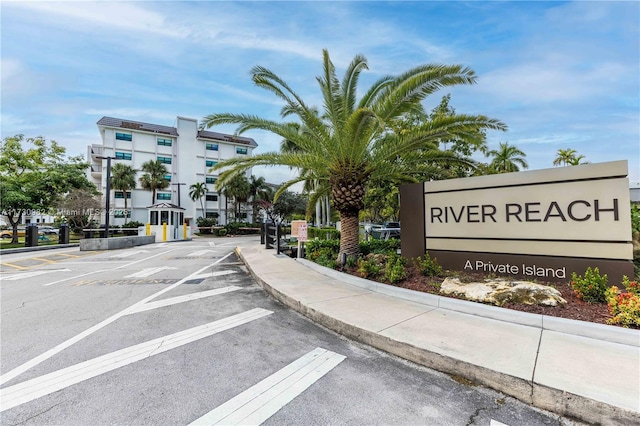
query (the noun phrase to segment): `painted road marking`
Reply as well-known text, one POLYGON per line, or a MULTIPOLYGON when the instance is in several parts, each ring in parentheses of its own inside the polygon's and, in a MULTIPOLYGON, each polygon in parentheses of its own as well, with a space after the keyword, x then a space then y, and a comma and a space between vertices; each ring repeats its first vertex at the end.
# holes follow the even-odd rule
POLYGON ((208 242, 209 246, 214 247, 216 246, 215 242, 209 242, 209 244, 208 242))
POLYGON ((215 251, 213 250, 201 250, 199 251, 193 252, 189 254, 185 255, 188 257, 194 257, 207 255, 209 253, 215 253, 215 251))
POLYGON ((173 267, 161 266, 163 267, 145 268, 140 271, 123 277, 126 278, 138 278, 147 277, 156 273, 160 272, 164 270, 176 269, 178 268, 173 267))
POLYGON ((261 424, 339 364, 347 357, 321 348, 317 348, 218 407, 191 423, 191 425, 206 425, 223 424, 228 425, 245 424, 256 425, 261 424))
POLYGON ((28 278, 55 272, 67 272, 72 271, 69 269, 61 269, 57 270, 47 270, 27 272, 22 273, 8 276, 0 276, 0 281, 13 281, 25 278, 28 278))
POLYGON ((177 250, 175 249, 171 249, 155 255, 154 255, 141 259, 120 266, 114 269, 119 269, 126 268, 134 264, 147 261, 148 260, 171 252, 172 251, 177 250))
POLYGON ((228 270, 222 270, 220 271, 214 271, 210 273, 197 275, 191 278, 193 279, 210 278, 220 276, 228 275, 238 273, 238 271, 228 270))
POLYGON ((231 286, 185 295, 143 304, 127 313, 129 315, 175 304, 203 298, 235 291, 240 290, 242 287, 232 286, 231 286))
POLYGON ((127 314, 130 310, 135 309, 139 306, 146 303, 163 294, 177 287, 208 268, 210 268, 230 256, 234 252, 230 252, 220 259, 198 270, 174 284, 149 296, 126 309, 108 318, 60 344, 25 363, 5 373, 0 376, 0 385, 14 378, 33 367, 48 359, 81 340, 86 337, 103 328, 127 314))
POLYGON ((28 267, 17 265, 10 263, 3 263, 0 265, 4 266, 8 266, 17 269, 21 270, 25 270, 29 268, 28 267))
POLYGON ((144 253, 149 252, 146 250, 135 250, 137 251, 132 251, 120 253, 110 256, 110 258, 126 258, 140 253, 144 253))
POLYGON ((0 411, 4 411, 86 380, 138 361, 167 351, 258 319, 274 313, 265 309, 257 308, 236 315, 152 340, 95 358, 0 390, 0 399, 2 403, 0 411))
POLYGON ((509 426, 505 424, 495 420, 491 419, 490 422, 490 426, 509 426))
POLYGON ((57 281, 45 284, 42 286, 48 286, 56 284, 62 282, 71 280, 85 276, 101 272, 103 272, 106 270, 96 270, 98 271, 94 271, 76 276, 59 280, 57 281))
POLYGON ((55 263, 55 261, 50 259, 42 258, 38 257, 34 257, 31 259, 37 260, 51 264, 51 263, 55 263))

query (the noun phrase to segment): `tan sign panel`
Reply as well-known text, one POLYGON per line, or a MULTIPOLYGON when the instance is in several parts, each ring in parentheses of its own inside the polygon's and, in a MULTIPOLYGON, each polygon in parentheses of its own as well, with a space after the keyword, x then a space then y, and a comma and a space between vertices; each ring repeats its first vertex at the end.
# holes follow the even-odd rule
MULTIPOLYGON (((597 266, 598 260, 623 261, 621 269, 630 270, 632 254, 629 187, 626 161, 603 163, 424 183, 422 192, 423 202, 421 207, 408 199, 418 195, 415 186, 402 188, 401 213, 403 229, 408 222, 413 227, 423 228, 421 243, 413 232, 403 233, 402 252, 415 256, 421 246, 426 251, 437 251, 440 256, 456 253, 451 259, 442 259, 449 266, 464 261, 457 269, 470 269, 469 265, 485 264, 491 260, 486 255, 517 256, 518 262, 527 261, 526 256, 535 256, 537 264, 571 265, 570 259, 583 259, 575 264, 597 266), (402 209, 408 206, 424 215, 423 224, 416 220, 407 212, 402 209), (481 262, 473 256, 483 254, 481 262), (469 254, 465 260, 463 253, 469 254)), ((517 274, 526 276, 531 269, 521 262, 518 268, 512 265, 511 270, 518 270, 517 274)), ((566 272, 554 274, 558 278, 566 278, 566 272)))

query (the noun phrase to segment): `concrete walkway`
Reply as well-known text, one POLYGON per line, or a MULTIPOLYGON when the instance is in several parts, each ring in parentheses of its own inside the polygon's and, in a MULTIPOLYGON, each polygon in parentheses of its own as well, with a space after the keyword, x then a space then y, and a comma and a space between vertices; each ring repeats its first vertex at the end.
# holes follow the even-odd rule
POLYGON ((543 409, 591 423, 628 425, 640 423, 640 331, 525 313, 407 290, 349 276, 309 262, 278 255, 256 243, 236 250, 257 281, 275 298, 320 324, 348 337, 425 366, 492 388, 543 409))

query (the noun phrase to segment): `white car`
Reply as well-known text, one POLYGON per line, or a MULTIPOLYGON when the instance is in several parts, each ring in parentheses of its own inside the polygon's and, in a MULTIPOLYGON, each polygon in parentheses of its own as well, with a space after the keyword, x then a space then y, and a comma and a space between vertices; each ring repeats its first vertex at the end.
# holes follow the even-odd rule
POLYGON ((59 233, 59 229, 49 226, 43 225, 45 226, 38 226, 38 231, 43 233, 44 234, 53 234, 58 235, 59 233))

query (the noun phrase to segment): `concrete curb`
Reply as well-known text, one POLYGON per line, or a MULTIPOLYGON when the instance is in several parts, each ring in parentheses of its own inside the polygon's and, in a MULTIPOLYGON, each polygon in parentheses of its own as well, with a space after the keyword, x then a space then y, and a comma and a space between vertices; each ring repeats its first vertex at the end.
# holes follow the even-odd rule
POLYGON ((8 249, 4 249, 0 251, 0 255, 5 254, 10 254, 28 252, 46 250, 75 247, 79 247, 79 243, 75 243, 71 244, 57 244, 44 246, 28 247, 24 247, 8 249))
MULTIPOLYGON (((559 389, 552 388, 535 382, 535 367, 531 379, 523 379, 466 362, 378 334, 344 322, 319 311, 280 291, 256 273, 247 261, 240 248, 236 248, 236 252, 256 280, 272 297, 316 322, 342 335, 416 363, 454 376, 461 376, 483 386, 488 387, 540 408, 591 423, 596 419, 602 425, 619 425, 640 424, 640 413, 629 410, 559 389)), ((406 295, 409 290, 394 288, 385 290, 382 284, 361 280, 358 286, 366 289, 383 293, 389 290, 394 294, 384 293, 392 296, 406 295)), ((555 327, 572 329, 572 325, 563 321, 555 323, 555 327)), ((429 306, 433 306, 435 295, 426 295, 429 306)), ((522 325, 530 326, 533 321, 527 317, 522 325)), ((542 335, 544 322, 539 323, 537 319, 533 323, 538 324, 542 335)), ((450 306, 466 309, 466 305, 457 303, 450 306)), ((416 301, 412 294, 406 300, 416 301)), ((438 300, 438 308, 449 309, 444 307, 438 300)), ((477 315, 472 308, 471 314, 477 315)), ((302 261, 306 265, 310 262, 302 261)))
POLYGON ((371 281, 334 270, 304 259, 295 259, 300 263, 326 276, 349 284, 375 292, 418 303, 459 312, 538 328, 558 332, 632 346, 640 347, 640 332, 615 326, 599 324, 544 315, 509 310, 498 307, 425 293, 418 292, 371 281))

